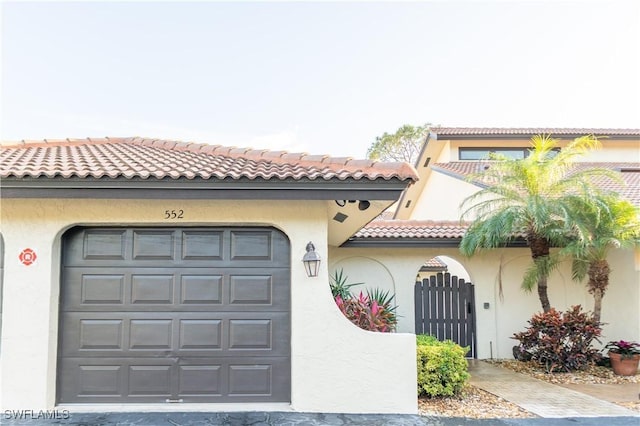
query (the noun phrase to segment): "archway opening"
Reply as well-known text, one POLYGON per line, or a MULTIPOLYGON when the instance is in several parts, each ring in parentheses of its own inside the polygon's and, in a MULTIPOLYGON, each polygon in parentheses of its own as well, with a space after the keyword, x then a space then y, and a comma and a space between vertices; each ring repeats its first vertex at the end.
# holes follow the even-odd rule
POLYGON ((466 356, 476 358, 477 354, 475 300, 475 290, 468 273, 462 264, 451 257, 440 255, 426 260, 417 272, 414 290, 415 322, 415 333, 431 335, 441 340, 451 340, 469 349, 466 356))

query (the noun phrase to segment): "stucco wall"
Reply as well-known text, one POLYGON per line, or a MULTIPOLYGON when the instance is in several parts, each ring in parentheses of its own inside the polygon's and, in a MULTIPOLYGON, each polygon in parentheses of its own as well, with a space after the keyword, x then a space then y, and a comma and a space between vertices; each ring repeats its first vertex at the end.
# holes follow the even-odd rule
MULTIPOLYGON (((512 348, 517 342, 510 338, 514 333, 523 330, 532 314, 541 310, 537 292, 526 293, 520 288, 523 271, 530 265, 530 253, 528 248, 515 248, 491 251, 469 258, 462 257, 456 248, 415 248, 407 249, 369 248, 332 248, 330 252, 331 260, 330 269, 342 267, 352 281, 377 282, 377 275, 373 269, 369 271, 356 265, 358 258, 382 264, 392 274, 398 307, 400 332, 414 332, 414 281, 416 273, 425 260, 438 255, 449 256, 462 264, 475 286, 475 300, 477 327, 478 358, 512 358, 512 348), (499 280, 501 268, 502 292, 499 280), (484 303, 489 303, 489 309, 484 309, 484 303)), ((603 300, 602 321, 606 323, 603 328, 603 342, 616 339, 640 341, 640 275, 631 250, 616 250, 608 257, 612 269, 610 287, 603 300)), ((572 281, 569 265, 567 261, 558 271, 554 272, 549 281, 549 296, 552 306, 560 310, 565 310, 573 305, 580 304, 587 310, 593 310, 593 298, 586 290, 585 284, 572 281)))
POLYGON ((478 191, 478 187, 462 180, 450 177, 434 170, 425 186, 425 187, 418 200, 412 215, 412 219, 421 220, 458 220, 460 216, 460 205, 462 200, 478 191))
MULTIPOLYGON (((416 380, 415 340, 412 334, 385 334, 366 332, 352 325, 340 314, 331 297, 328 280, 327 214, 326 203, 318 201, 277 202, 236 201, 36 200, 3 200, 1 222, 6 254, 3 305, 1 379, 2 409, 49 409, 55 406, 56 368, 61 249, 60 243, 63 232, 74 225, 93 226, 106 225, 201 226, 242 225, 273 226, 283 231, 291 241, 292 394, 291 408, 298 411, 416 413, 416 380), (323 259, 319 278, 307 278, 301 263, 307 241, 313 241, 323 259), (39 256, 34 264, 26 266, 18 261, 18 254, 25 248, 32 248, 39 256), (163 220, 165 209, 184 209, 184 219, 177 222, 163 220)), ((250 404, 243 407, 247 410, 257 410, 265 407, 250 404)))

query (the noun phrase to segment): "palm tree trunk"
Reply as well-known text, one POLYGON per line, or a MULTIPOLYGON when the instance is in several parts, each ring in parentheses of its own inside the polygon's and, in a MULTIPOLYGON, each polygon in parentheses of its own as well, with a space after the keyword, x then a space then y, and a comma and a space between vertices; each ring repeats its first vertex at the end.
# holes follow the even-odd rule
POLYGON ((533 261, 537 264, 538 268, 542 268, 542 272, 538 278, 537 287, 538 295, 542 308, 545 313, 550 311, 551 307, 548 295, 548 273, 546 270, 546 260, 548 260, 550 252, 550 243, 546 238, 530 233, 527 238, 530 248, 533 261))
POLYGON ((548 288, 547 281, 546 277, 538 280, 537 288, 539 299, 541 303, 542 308, 545 313, 550 311, 551 307, 550 302, 548 296, 548 288))
POLYGON ((599 323, 600 323, 601 313, 601 307, 603 295, 603 292, 599 290, 596 290, 593 292, 594 300, 593 319, 599 323))
POLYGON ((594 298, 594 305, 593 316, 594 320, 600 322, 602 305, 602 299, 608 286, 610 270, 609 264, 606 259, 592 261, 589 265, 588 274, 589 278, 588 287, 589 293, 593 294, 594 298))

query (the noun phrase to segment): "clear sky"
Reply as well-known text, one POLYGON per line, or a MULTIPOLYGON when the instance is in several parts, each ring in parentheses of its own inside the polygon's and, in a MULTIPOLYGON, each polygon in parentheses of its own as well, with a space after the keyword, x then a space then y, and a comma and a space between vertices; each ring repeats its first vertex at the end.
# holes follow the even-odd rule
POLYGON ((2 53, 1 138, 7 140, 101 136, 143 136, 364 158, 368 147, 382 132, 394 132, 400 125, 429 123, 454 126, 640 127, 640 1, 505 1, 349 2, 67 2, 2 2, 2 53))

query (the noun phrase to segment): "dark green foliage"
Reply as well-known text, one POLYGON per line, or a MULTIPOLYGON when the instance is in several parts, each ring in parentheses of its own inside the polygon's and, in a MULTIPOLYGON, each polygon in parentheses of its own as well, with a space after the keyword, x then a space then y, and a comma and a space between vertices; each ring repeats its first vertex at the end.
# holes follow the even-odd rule
POLYGON ((520 341, 520 350, 530 354, 531 360, 538 363, 548 372, 566 372, 576 370, 581 370, 596 363, 600 357, 599 351, 591 347, 594 340, 598 341, 602 331, 600 323, 595 320, 590 313, 582 312, 580 304, 569 309, 563 314, 552 308, 549 312, 536 314, 527 322, 531 325, 523 332, 515 333, 513 338, 520 341))
POLYGON ((417 335, 418 395, 431 397, 450 396, 458 394, 463 388, 469 377, 467 370, 468 366, 465 356, 469 348, 464 348, 449 340, 440 342, 434 336, 417 335))
POLYGON ((348 277, 343 273, 343 269, 334 271, 334 275, 330 277, 330 286, 332 294, 334 299, 339 296, 343 300, 345 300, 352 297, 351 292, 351 288, 355 286, 362 285, 362 282, 357 283, 353 283, 347 284, 348 277))

